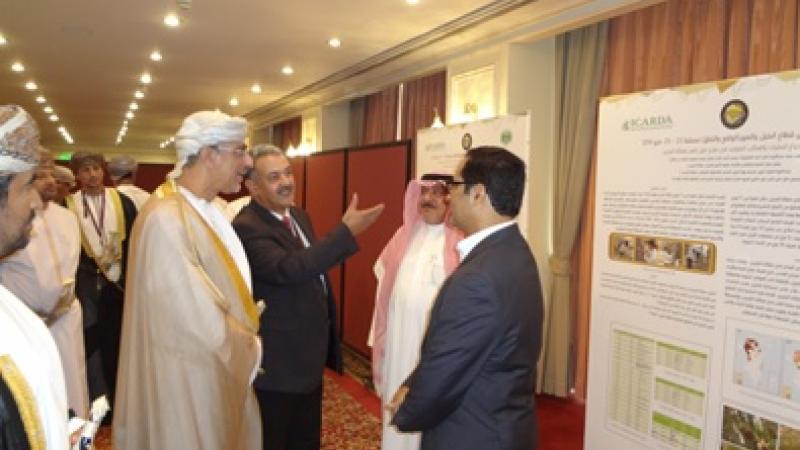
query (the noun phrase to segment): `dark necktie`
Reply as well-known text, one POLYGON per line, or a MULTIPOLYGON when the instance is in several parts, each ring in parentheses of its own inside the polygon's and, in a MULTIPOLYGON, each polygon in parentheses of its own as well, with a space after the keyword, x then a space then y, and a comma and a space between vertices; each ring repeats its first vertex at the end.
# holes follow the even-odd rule
POLYGON ((296 231, 292 223, 290 216, 287 214, 282 217, 282 221, 283 223, 288 229, 294 238, 298 238, 298 236, 296 231))

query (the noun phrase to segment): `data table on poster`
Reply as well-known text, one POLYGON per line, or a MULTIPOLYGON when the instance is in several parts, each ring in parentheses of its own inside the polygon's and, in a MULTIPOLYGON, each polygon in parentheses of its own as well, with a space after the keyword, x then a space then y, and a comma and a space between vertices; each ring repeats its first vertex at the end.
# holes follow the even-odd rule
POLYGON ((612 383, 609 393, 609 418, 614 422, 631 428, 642 433, 648 433, 650 428, 651 404, 655 347, 655 342, 651 339, 626 332, 616 330, 614 333, 612 367, 612 383))

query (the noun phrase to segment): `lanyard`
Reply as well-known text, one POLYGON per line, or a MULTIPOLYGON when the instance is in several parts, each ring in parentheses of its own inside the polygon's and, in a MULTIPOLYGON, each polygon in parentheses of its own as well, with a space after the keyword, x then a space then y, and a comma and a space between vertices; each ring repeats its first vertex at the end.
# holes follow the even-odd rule
POLYGON ((94 214, 89 206, 86 195, 82 193, 83 206, 84 210, 84 218, 89 217, 96 232, 101 241, 103 240, 104 228, 105 209, 105 205, 106 199, 105 192, 103 192, 102 199, 100 204, 99 221, 96 219, 94 214))

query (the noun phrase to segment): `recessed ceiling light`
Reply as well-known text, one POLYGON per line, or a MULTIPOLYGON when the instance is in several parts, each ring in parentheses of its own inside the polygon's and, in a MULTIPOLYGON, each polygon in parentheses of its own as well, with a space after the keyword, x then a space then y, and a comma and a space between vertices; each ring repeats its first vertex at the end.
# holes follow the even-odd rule
POLYGON ((336 37, 332 37, 328 42, 328 45, 333 48, 339 48, 341 45, 341 41, 340 39, 336 37))
POLYGON ((418 4, 420 0, 406 0, 406 3, 410 5, 416 5, 418 4))
POLYGON ((127 113, 126 111, 125 117, 128 119, 133 119, 135 115, 134 114, 132 111, 128 111, 127 113))
POLYGON ((141 75, 140 79, 141 83, 145 84, 149 84, 152 82, 152 78, 149 72, 145 72, 141 75))
POLYGON ((38 88, 37 84, 33 81, 30 81, 25 84, 25 89, 30 90, 34 90, 38 89, 38 88))
POLYGON ((48 105, 43 108, 43 111, 48 114, 54 113, 53 112, 53 108, 48 105))
POLYGON ((55 122, 59 120, 59 117, 57 115, 53 114, 52 113, 49 117, 49 119, 51 122, 55 122))
POLYGON ((294 73, 294 69, 289 65, 285 65, 281 70, 281 72, 285 75, 291 75, 294 73))
POLYGON ((66 128, 63 126, 59 126, 58 129, 58 131, 62 133, 66 133, 66 128))
POLYGON ((135 102, 131 102, 129 105, 129 109, 133 111, 138 110, 138 104, 135 102))
POLYGON ((128 123, 128 120, 127 119, 123 121, 123 126, 126 127, 127 127, 128 123))
POLYGON ((254 94, 260 94, 262 91, 260 84, 256 83, 254 83, 251 87, 251 92, 254 94))
POLYGON ((37 96, 35 100, 37 103, 42 104, 46 103, 46 98, 43 96, 37 96))
POLYGON ((0 36, 0 45, 4 45, 8 42, 7 41, 3 35, 1 33, 0 36))
POLYGON ((141 90, 137 90, 136 92, 135 90, 134 96, 136 99, 140 99, 144 98, 144 94, 141 90))
POLYGON ((11 66, 11 70, 14 72, 19 72, 17 73, 24 72, 25 68, 23 64, 21 62, 17 61, 18 62, 14 62, 11 66))
POLYGON ((171 12, 167 14, 166 14, 163 20, 163 22, 166 26, 174 28, 179 26, 180 24, 180 19, 178 15, 175 13, 171 12))
POLYGON ((160 52, 157 49, 150 54, 150 59, 153 61, 157 62, 162 60, 162 56, 160 52))
POLYGON ((229 105, 233 107, 237 107, 239 105, 239 101, 237 97, 231 97, 229 101, 229 105))

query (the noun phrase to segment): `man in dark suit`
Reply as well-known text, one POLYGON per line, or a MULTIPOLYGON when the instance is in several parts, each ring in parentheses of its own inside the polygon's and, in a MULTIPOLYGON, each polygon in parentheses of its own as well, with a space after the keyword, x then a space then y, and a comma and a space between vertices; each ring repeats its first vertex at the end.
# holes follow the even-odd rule
POLYGON ((364 210, 357 210, 357 196, 353 198, 339 225, 321 240, 317 240, 308 215, 301 209, 294 207, 294 181, 291 165, 280 149, 270 145, 258 145, 252 151, 254 167, 246 182, 253 199, 232 222, 245 248, 252 272, 254 298, 266 300, 266 308, 262 314, 259 333, 263 344, 262 372, 256 378, 254 384, 261 411, 264 449, 277 450, 320 449, 322 378, 325 365, 341 372, 341 359, 333 295, 325 272, 359 250, 354 237, 370 226, 383 210, 383 204, 364 210))
POLYGON ((453 223, 468 236, 457 244, 462 263, 444 283, 434 304, 418 365, 396 394, 389 407, 398 408, 392 422, 402 431, 423 431, 421 450, 447 449, 474 450, 530 450, 536 448, 537 436, 534 397, 535 370, 540 351, 542 328, 542 294, 537 267, 527 243, 513 220, 519 212, 525 183, 525 166, 520 159, 505 149, 494 147, 478 147, 468 152, 455 173, 450 192, 453 223))

